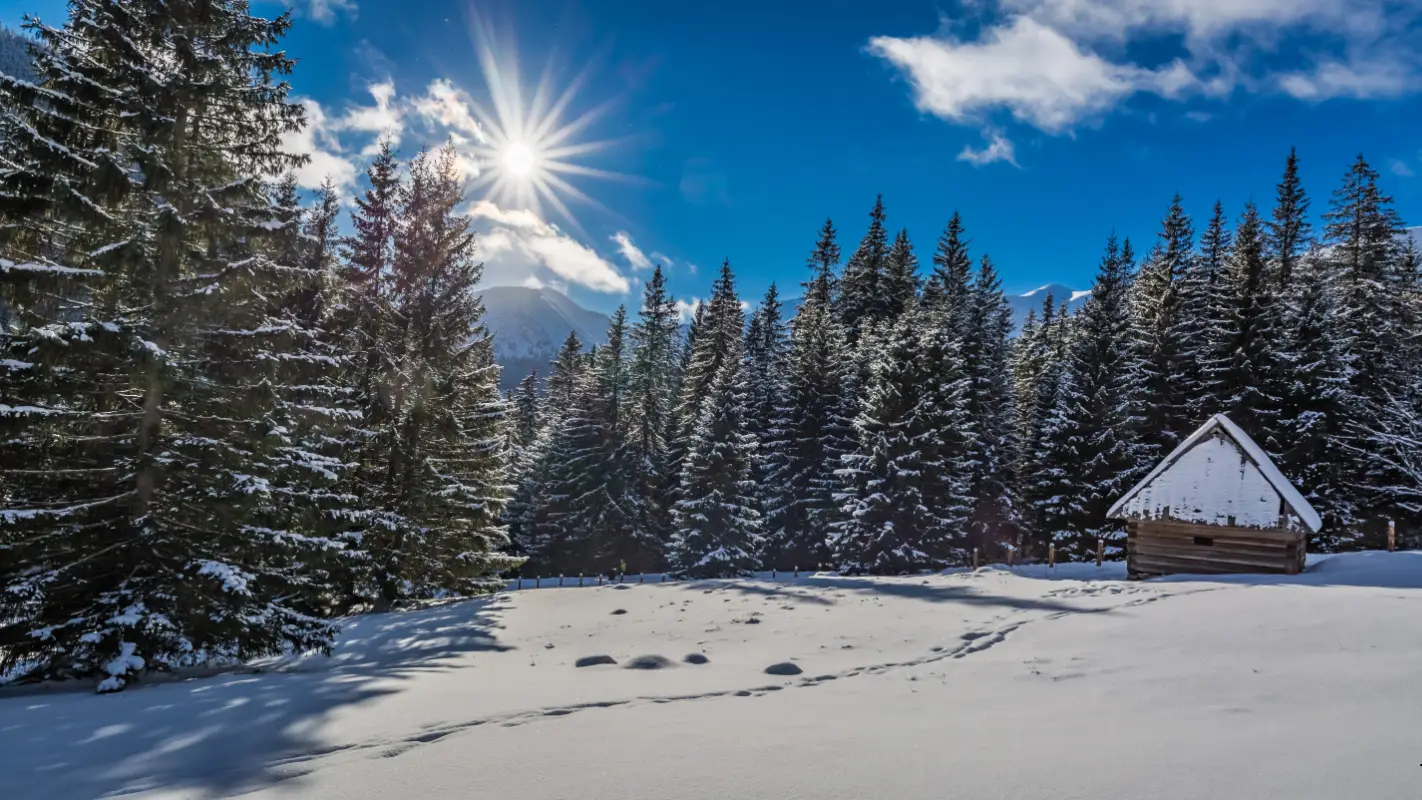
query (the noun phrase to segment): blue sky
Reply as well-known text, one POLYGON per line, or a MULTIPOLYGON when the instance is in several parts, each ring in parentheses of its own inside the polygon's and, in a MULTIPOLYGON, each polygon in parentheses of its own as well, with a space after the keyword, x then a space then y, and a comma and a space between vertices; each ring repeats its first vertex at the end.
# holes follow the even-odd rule
MULTIPOLYGON (((329 173, 353 193, 371 141, 382 131, 399 133, 402 153, 456 136, 474 179, 497 177, 502 165, 496 95, 526 109, 540 81, 556 95, 577 85, 557 123, 592 116, 559 145, 608 143, 562 159, 576 168, 612 172, 623 177, 559 173, 591 203, 557 190, 572 220, 545 199, 533 206, 517 180, 474 192, 490 282, 553 284, 595 309, 635 303, 648 260, 669 261, 674 293, 686 300, 706 293, 714 266, 729 256, 751 300, 772 280, 798 284, 819 223, 832 216, 847 254, 862 233, 875 194, 883 193, 892 228, 907 227, 924 263, 948 215, 961 211, 977 254, 991 254, 1009 290, 1022 292, 1048 282, 1087 287, 1104 238, 1113 228, 1146 246, 1172 193, 1180 191, 1199 223, 1219 198, 1233 217, 1250 198, 1267 207, 1289 146, 1298 146, 1307 186, 1319 211, 1356 153, 1367 155, 1411 225, 1422 217, 1422 0, 969 0, 866 2, 575 0, 478 3, 371 0, 302 0, 287 50, 301 59, 292 84, 309 109, 310 127, 289 146, 313 154, 308 184, 329 173), (489 72, 523 89, 521 102, 489 90, 489 72)), ((0 0, 0 19, 13 25, 26 10, 60 22, 64 6, 55 0, 0 0)))

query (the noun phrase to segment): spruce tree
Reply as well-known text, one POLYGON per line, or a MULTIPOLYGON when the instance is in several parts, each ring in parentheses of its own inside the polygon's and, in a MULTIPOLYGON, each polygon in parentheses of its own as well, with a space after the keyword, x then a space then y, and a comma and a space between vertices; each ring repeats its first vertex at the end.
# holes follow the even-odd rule
POLYGON ((851 343, 856 342, 862 327, 869 322, 881 323, 890 317, 893 304, 887 272, 889 249, 882 196, 879 196, 870 214, 870 225, 860 244, 847 263, 840 280, 837 313, 851 343))
POLYGON ((1090 298, 1076 315, 1061 374, 1054 389, 1053 405, 1042 428, 1039 479, 1030 489, 1036 513, 1041 517, 1042 532, 1055 538, 1065 558, 1087 558, 1094 552, 1098 536, 1118 543, 1122 537, 1119 526, 1105 518, 1110 506, 1152 465, 1138 439, 1142 419, 1133 412, 1141 372, 1133 340, 1130 307, 1134 260, 1128 239, 1120 248, 1114 235, 1109 238, 1090 298))
POLYGON ((1310 245, 1311 227, 1307 215, 1310 203, 1298 174, 1298 161, 1296 150, 1291 147, 1284 174, 1276 190, 1276 201, 1271 220, 1266 224, 1270 253, 1274 262, 1272 267, 1281 290, 1286 290, 1291 284, 1296 265, 1310 245))
POLYGON ((483 267, 474 260, 475 242, 468 218, 457 211, 465 198, 453 150, 448 146, 432 156, 423 152, 410 163, 408 184, 402 187, 388 284, 395 313, 395 371, 386 387, 391 448, 381 453, 384 479, 380 486, 382 523, 367 530, 363 540, 370 557, 370 572, 362 577, 376 607, 386 607, 400 599, 482 592, 494 587, 493 576, 520 563, 498 551, 507 545, 507 530, 499 523, 507 495, 504 431, 507 409, 497 387, 499 369, 493 362, 492 341, 481 323, 484 306, 473 290, 483 267))
POLYGON ((1225 222, 1223 205, 1217 200, 1210 219, 1201 235, 1199 253, 1190 263, 1181 280, 1180 314, 1181 322, 1179 329, 1184 348, 1182 364, 1186 372, 1184 383, 1187 387, 1186 405, 1188 420, 1203 420, 1220 411, 1212 373, 1213 348, 1219 339, 1221 329, 1229 326, 1234 309, 1225 298, 1227 291, 1221 289, 1233 247, 1233 236, 1225 222))
POLYGON ((1351 487, 1361 506, 1359 516, 1345 523, 1366 524, 1375 544, 1380 541, 1381 515, 1388 514, 1391 501, 1382 491, 1397 480, 1387 463, 1372 456, 1366 445, 1368 431, 1383 428, 1380 415, 1392 389, 1406 384, 1407 347, 1411 333, 1405 329, 1407 295, 1399 239, 1404 229, 1389 197, 1382 194, 1377 185, 1377 174, 1360 155, 1335 193, 1329 211, 1324 214, 1326 239, 1330 242, 1329 255, 1338 301, 1336 321, 1340 347, 1349 370, 1350 428, 1343 443, 1350 461, 1345 469, 1351 487))
POLYGON ((1278 466, 1324 518, 1323 530, 1310 536, 1309 551, 1332 552, 1347 546, 1355 539, 1349 527, 1357 517, 1357 507, 1345 480, 1351 462, 1344 451, 1352 405, 1345 354, 1336 333, 1340 327, 1332 271, 1322 250, 1316 250, 1296 261, 1290 285, 1292 299, 1284 321, 1281 352, 1284 402, 1278 426, 1278 466))
POLYGON ((632 494, 629 480, 631 455, 624 418, 628 371, 625 350, 627 328, 625 307, 619 307, 612 320, 606 343, 597 349, 591 366, 580 374, 571 404, 561 422, 552 448, 560 456, 542 487, 549 497, 563 498, 565 510, 544 529, 536 555, 541 566, 559 574, 625 571, 627 560, 644 558, 648 543, 639 540, 635 526, 637 498, 632 494))
POLYGON ((905 228, 898 233, 887 255, 884 281, 888 302, 886 313, 888 319, 895 319, 906 309, 916 304, 918 297, 919 280, 918 273, 918 261, 908 237, 908 233, 905 228))
POLYGON ((1193 268, 1193 229, 1178 193, 1172 200, 1157 241, 1133 286, 1131 310, 1134 343, 1140 375, 1136 409, 1142 420, 1141 436, 1148 450, 1147 461, 1163 457, 1201 422, 1192 418, 1191 401, 1200 391, 1194 342, 1189 339, 1191 323, 1183 314, 1184 278, 1193 268))
POLYGON ((268 199, 268 181, 302 163, 279 149, 280 136, 302 128, 302 107, 286 101, 291 60, 275 47, 290 26, 288 15, 265 21, 228 2, 132 9, 77 0, 64 30, 36 24, 37 84, 0 77, 0 140, 6 141, 0 267, 13 318, 3 331, 6 452, 0 545, 0 670, 23 665, 25 678, 101 677, 100 691, 121 689, 144 671, 327 646, 333 627, 310 614, 320 590, 303 566, 337 543, 323 537, 323 502, 288 433, 298 426, 283 398, 288 364, 308 358, 314 337, 284 305, 293 287, 315 279, 302 265, 279 264, 288 222, 268 199))
POLYGON ((733 343, 730 353, 718 369, 701 409, 700 418, 692 433, 674 516, 676 525, 671 550, 671 561, 678 574, 690 578, 736 577, 747 574, 758 566, 760 515, 757 509, 751 473, 756 444, 744 428, 746 393, 743 364, 738 343, 733 343))
POLYGON ((968 455, 970 473, 969 490, 972 496, 970 535, 975 542, 984 546, 1007 542, 1015 533, 1015 504, 1011 489, 1010 475, 1013 431, 1011 424, 1012 398, 1009 370, 1009 337, 1013 329, 1012 312, 1002 291, 1000 279, 990 259, 984 255, 970 291, 964 346, 965 369, 968 380, 964 399, 967 425, 972 427, 973 448, 968 455))
POLYGON ((942 473, 942 465, 931 459, 937 448, 925 451, 924 444, 935 440, 938 433, 929 412, 934 409, 933 398, 925 396, 932 386, 923 373, 920 344, 923 310, 905 314, 893 327, 872 370, 856 426, 860 447, 844 459, 846 480, 844 520, 832 542, 840 570, 848 573, 899 574, 940 567, 949 562, 958 531, 944 525, 933 513, 932 498, 925 496, 926 485, 942 473))
POLYGON ((964 237, 965 231, 960 215, 955 211, 940 236, 933 260, 934 268, 928 279, 923 295, 924 302, 930 305, 942 303, 946 308, 950 337, 960 337, 965 333, 973 271, 973 264, 968 252, 969 241, 964 237))
POLYGON ((1281 387, 1283 378, 1278 359, 1281 318, 1277 290, 1278 283, 1268 264, 1262 219, 1253 204, 1247 204, 1238 224, 1233 251, 1216 291, 1220 296, 1219 304, 1223 311, 1213 328, 1205 362, 1213 408, 1225 414, 1255 440, 1269 446, 1278 441, 1278 424, 1283 398, 1281 387))
POLYGON ((768 495, 763 498, 765 518, 764 561, 767 567, 784 570, 820 568, 830 560, 826 545, 828 528, 838 519, 839 478, 835 475, 841 456, 853 447, 853 431, 841 412, 846 405, 843 375, 849 363, 843 333, 833 314, 832 301, 839 253, 832 224, 828 220, 820 230, 819 238, 808 262, 813 276, 806 282, 803 306, 790 324, 790 339, 784 378, 784 398, 772 427, 778 432, 773 450, 764 457, 768 495))
POLYGON ((631 491, 636 500, 633 536, 644 546, 628 560, 628 567, 639 572, 660 570, 664 564, 666 539, 671 529, 671 505, 676 476, 669 442, 675 431, 675 404, 680 353, 679 342, 679 313, 673 298, 667 293, 665 276, 659 264, 646 286, 639 318, 630 335, 636 349, 632 357, 627 406, 628 443, 631 450, 629 461, 631 491))

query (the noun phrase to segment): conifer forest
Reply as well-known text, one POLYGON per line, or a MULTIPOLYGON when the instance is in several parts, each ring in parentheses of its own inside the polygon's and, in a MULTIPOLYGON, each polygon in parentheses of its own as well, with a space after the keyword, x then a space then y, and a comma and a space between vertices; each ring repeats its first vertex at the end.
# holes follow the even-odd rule
POLYGON ((595 348, 570 335, 555 359, 504 396, 480 298, 480 244, 464 211, 471 199, 452 148, 403 153, 387 142, 369 163, 358 197, 299 190, 280 137, 303 126, 303 107, 288 95, 294 59, 279 48, 290 17, 260 18, 229 0, 141 5, 74 0, 64 27, 31 26, 33 78, 0 75, 0 668, 37 680, 96 678, 117 691, 144 673, 328 647, 343 615, 495 590, 510 576, 651 573, 706 579, 774 569, 898 575, 968 564, 975 548, 987 559, 1094 558, 1099 538, 1116 555, 1125 534, 1106 509, 1211 414, 1225 413, 1260 444, 1326 519, 1311 552, 1379 547, 1390 519, 1408 542, 1422 526, 1422 295, 1418 253, 1371 165, 1360 155, 1321 196, 1301 185, 1296 153, 1279 152, 1280 179, 1262 206, 1215 207, 1207 219, 1191 219, 1180 196, 1165 200, 1158 232, 1136 242, 1105 227, 1091 296, 1074 314, 1050 294, 1017 332, 994 264, 971 240, 972 200, 960 197, 936 240, 912 242, 879 199, 866 218, 806 230, 803 283, 747 299, 738 292, 733 254, 686 322, 659 266, 595 348))

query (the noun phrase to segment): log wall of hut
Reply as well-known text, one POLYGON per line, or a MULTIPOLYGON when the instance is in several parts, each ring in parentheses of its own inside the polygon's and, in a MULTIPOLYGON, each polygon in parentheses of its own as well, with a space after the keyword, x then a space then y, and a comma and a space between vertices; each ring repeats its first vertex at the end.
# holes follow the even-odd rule
POLYGON ((1303 569, 1306 555, 1304 533, 1298 532, 1201 525, 1167 520, 1140 520, 1128 522, 1128 573, 1133 578, 1179 573, 1216 574, 1257 572, 1262 573, 1297 574, 1303 569))

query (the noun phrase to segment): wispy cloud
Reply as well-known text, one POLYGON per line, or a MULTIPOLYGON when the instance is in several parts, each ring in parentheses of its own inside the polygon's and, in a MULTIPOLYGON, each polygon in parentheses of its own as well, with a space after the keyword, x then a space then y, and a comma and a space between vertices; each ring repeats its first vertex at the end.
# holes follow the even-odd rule
POLYGON ((670 257, 662 253, 654 251, 651 255, 651 259, 656 263, 658 263, 666 267, 670 267, 674 266, 676 262, 670 257))
POLYGON ((328 26, 334 24, 339 14, 354 18, 358 8, 354 0, 309 0, 306 6, 306 16, 319 24, 328 26))
POLYGON ((344 152, 330 121, 319 104, 309 99, 301 101, 305 112, 305 125, 299 131, 284 133, 281 138, 282 151, 308 157, 307 163, 293 172, 299 185, 307 189, 317 189, 329 177, 338 191, 345 194, 354 186, 357 174, 357 166, 344 152))
MULTIPOLYGON (((1422 21, 1422 4, 1389 0, 998 0, 980 5, 996 12, 969 35, 948 21, 937 33, 915 37, 877 36, 868 40, 867 51, 893 65, 909 84, 918 109, 953 123, 991 128, 1006 118, 1052 135, 1068 134, 1082 125, 1097 123, 1134 96, 1147 95, 1196 104, 1239 92, 1268 93, 1317 102, 1339 97, 1368 98, 1396 96, 1422 90, 1422 57, 1415 45, 1422 21), (1130 58, 1138 41, 1179 40, 1180 56, 1165 63, 1141 63, 1130 58)), ((984 150, 964 150, 969 161, 992 146, 984 150)), ((1207 111, 1186 107, 1196 120, 1207 111)))
POLYGON ((1016 160, 1014 144, 999 132, 988 132, 988 143, 984 148, 976 149, 969 145, 965 145, 963 149, 957 156, 957 160, 967 162, 975 166, 982 166, 1000 161, 1008 163, 1014 166, 1019 166, 1016 160))
POLYGON ((1414 177, 1415 173, 1408 163, 1400 159, 1393 159, 1389 164, 1390 171, 1395 175, 1409 178, 1414 177))
POLYGON ((630 235, 624 231, 619 231, 608 238, 617 244, 620 253, 633 270, 651 269, 653 263, 648 257, 633 241, 630 235))
POLYGON ((608 293, 627 293, 631 283, 616 267, 591 248, 572 238, 531 211, 503 209, 489 200, 479 200, 470 207, 469 213, 481 235, 479 241, 480 252, 485 264, 487 283, 525 285, 529 275, 542 280, 545 273, 567 282, 579 285, 594 291, 608 293))

